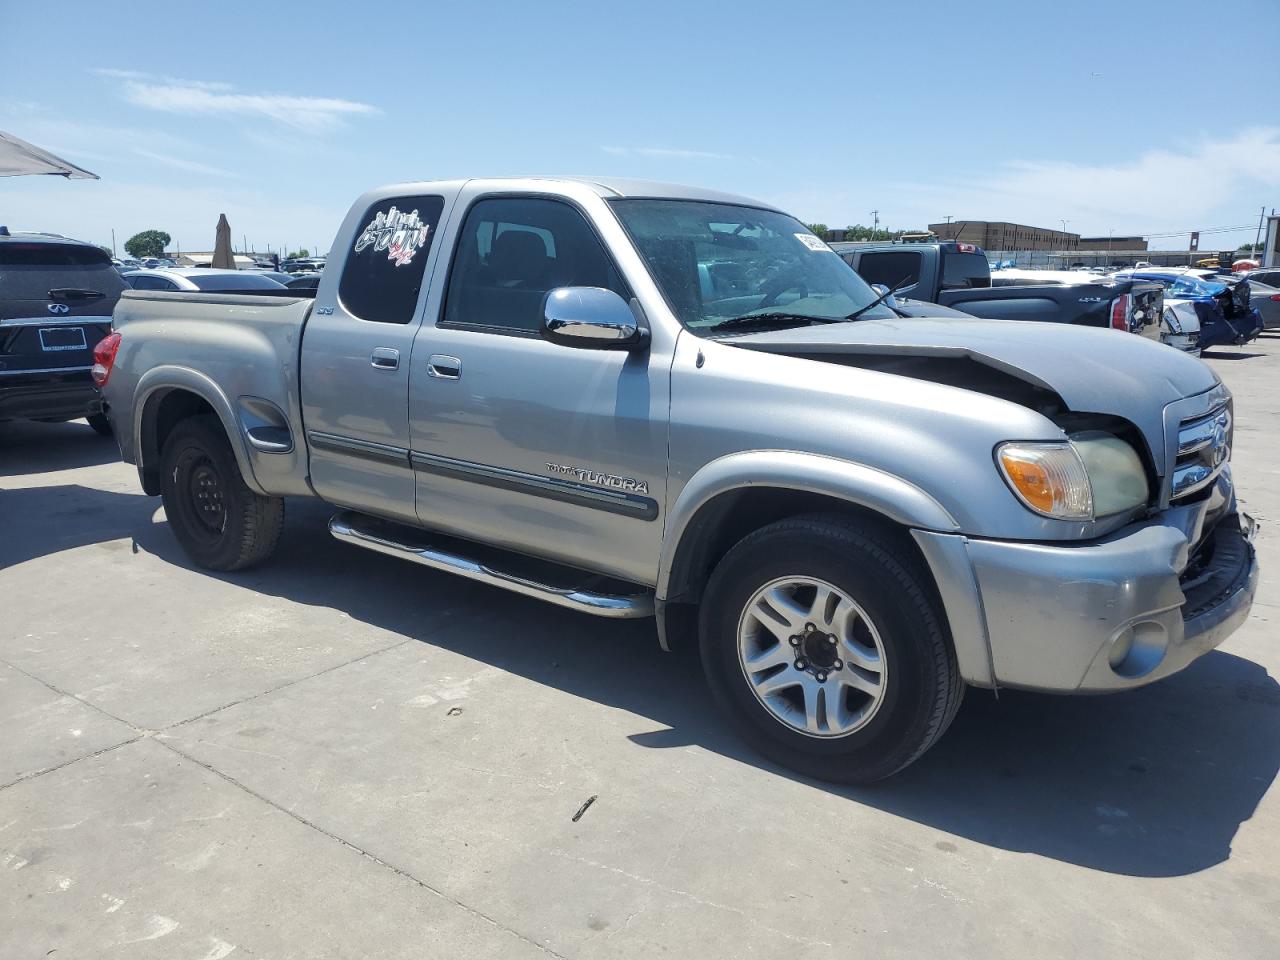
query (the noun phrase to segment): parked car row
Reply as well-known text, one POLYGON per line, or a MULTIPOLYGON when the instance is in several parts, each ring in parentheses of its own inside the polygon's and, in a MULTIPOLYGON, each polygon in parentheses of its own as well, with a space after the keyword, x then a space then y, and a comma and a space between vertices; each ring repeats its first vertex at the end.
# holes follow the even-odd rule
MULTIPOLYGON (((984 318, 1040 321, 1121 330, 1155 339, 1162 338, 1163 288, 1158 282, 1097 276, 1083 272, 1000 271, 993 275, 985 252, 974 244, 950 242, 873 245, 835 243, 831 247, 867 281, 892 290, 896 307, 918 315, 910 301, 937 304, 984 318)), ((923 314, 937 316, 937 311, 926 307, 923 314)))
POLYGON ((320 274, 275 272, 258 269, 234 270, 176 267, 171 259, 117 260, 93 244, 49 234, 14 233, 0 227, 0 420, 24 419, 53 422, 83 418, 99 433, 111 432, 98 391, 92 380, 93 349, 111 330, 111 316, 121 293, 127 289, 158 292, 196 292, 222 295, 247 294, 313 298, 320 274))

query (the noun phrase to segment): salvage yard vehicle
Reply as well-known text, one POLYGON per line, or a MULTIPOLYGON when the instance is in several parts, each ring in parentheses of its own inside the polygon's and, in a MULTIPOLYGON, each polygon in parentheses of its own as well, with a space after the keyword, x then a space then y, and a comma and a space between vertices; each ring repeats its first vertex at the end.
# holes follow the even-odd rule
MULTIPOLYGON (((832 248, 868 282, 895 288, 896 297, 935 303, 983 318, 1050 322, 1109 328, 1131 332, 1153 339, 1160 339, 1163 293, 1160 283, 1096 277, 1084 272, 1072 274, 1075 286, 1065 290, 1059 281, 1043 284, 994 282, 985 252, 973 244, 953 242, 899 244, 835 243, 832 248)), ((1000 270, 995 277, 1009 279, 1018 271, 1000 270)))
POLYGON ((85 417, 96 432, 107 435, 111 428, 101 409, 101 401, 90 374, 92 348, 110 332, 111 313, 125 285, 107 253, 94 245, 51 234, 14 234, 0 226, 0 420, 24 419, 57 422, 85 417))
POLYGON ((1258 580, 1250 521, 1237 511, 1231 468, 1232 397, 1207 365, 1143 338, 1061 324, 902 318, 797 219, 749 199, 685 187, 619 180, 523 178, 414 183, 385 187, 360 196, 343 221, 315 299, 126 291, 94 366, 125 461, 136 464, 144 491, 161 496, 173 534, 196 564, 226 572, 267 560, 280 537, 286 497, 319 497, 337 509, 328 527, 338 540, 606 618, 654 617, 662 646, 697 640, 711 693, 746 740, 774 760, 819 778, 856 782, 885 778, 919 758, 948 728, 967 684, 1073 693, 1126 691, 1176 672, 1223 641, 1247 617, 1258 580))
MULTIPOLYGON (((1200 356, 1200 321, 1194 306, 1188 302, 1163 298, 1159 337, 1161 342, 1194 356, 1200 356)), ((1084 284, 1094 284, 1102 280, 1090 272, 1073 270, 1069 271, 1053 270, 1019 269, 1001 269, 991 275, 992 286, 1027 286, 1064 285, 1074 287, 1084 284)))
POLYGON ((1245 279, 1231 281, 1215 277, 1204 271, 1192 271, 1176 268, 1149 268, 1144 270, 1124 271, 1113 276, 1154 281, 1164 284, 1166 298, 1193 303, 1200 320, 1200 347, 1205 348, 1220 345, 1242 345, 1256 338, 1263 328, 1262 314, 1251 305, 1250 282, 1245 279))

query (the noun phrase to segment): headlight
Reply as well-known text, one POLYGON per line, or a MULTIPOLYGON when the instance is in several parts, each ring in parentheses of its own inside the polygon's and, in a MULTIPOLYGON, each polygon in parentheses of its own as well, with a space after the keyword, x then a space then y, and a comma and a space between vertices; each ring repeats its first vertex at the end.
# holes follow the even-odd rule
POLYGON ((1068 520, 1089 520, 1121 512, 1145 504, 1149 495, 1147 479, 1140 460, 1131 446, 1114 435, 1100 431, 1083 431, 1071 435, 1068 442, 1029 443, 1025 442, 1006 443, 997 448, 997 461, 1014 492, 1025 505, 1041 515, 1068 520))

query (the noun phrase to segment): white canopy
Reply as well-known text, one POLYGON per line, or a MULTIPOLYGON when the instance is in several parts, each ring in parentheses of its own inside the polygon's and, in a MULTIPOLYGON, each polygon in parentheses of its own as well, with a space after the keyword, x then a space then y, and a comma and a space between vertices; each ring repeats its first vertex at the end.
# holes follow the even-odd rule
POLYGON ((0 176, 13 176, 46 174, 63 176, 69 179, 100 179, 98 176, 4 131, 0 131, 0 176))

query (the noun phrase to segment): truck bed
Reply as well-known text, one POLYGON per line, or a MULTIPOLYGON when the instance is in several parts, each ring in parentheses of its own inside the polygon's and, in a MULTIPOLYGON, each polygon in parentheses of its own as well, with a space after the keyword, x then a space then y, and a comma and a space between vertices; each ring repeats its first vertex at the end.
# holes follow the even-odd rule
POLYGON ((200 384, 202 395, 214 395, 213 407, 231 433, 245 438, 243 452, 252 477, 263 491, 278 495, 310 495, 305 482, 306 451, 302 442, 298 374, 302 331, 315 301, 311 297, 128 290, 122 296, 113 315, 113 329, 122 335, 118 358, 112 377, 110 393, 136 397, 132 423, 117 425, 118 438, 124 459, 137 463, 135 441, 151 395, 148 380, 173 382, 175 368, 186 381, 200 384))

